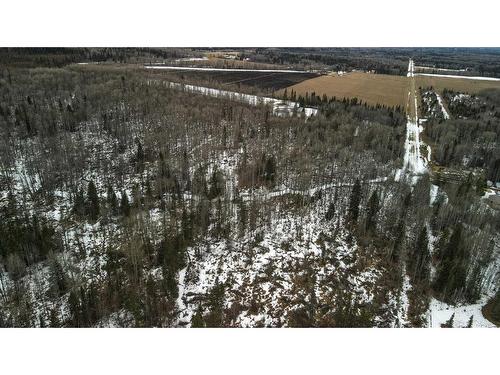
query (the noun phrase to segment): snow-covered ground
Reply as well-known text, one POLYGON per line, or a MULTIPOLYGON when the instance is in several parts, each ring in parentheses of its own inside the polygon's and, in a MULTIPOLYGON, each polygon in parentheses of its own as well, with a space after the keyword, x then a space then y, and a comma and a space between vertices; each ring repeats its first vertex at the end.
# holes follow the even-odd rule
MULTIPOLYGON (((442 98, 437 91, 430 90, 421 93, 422 101, 424 108, 424 113, 430 118, 434 118, 447 120, 451 117, 445 106, 442 98)), ((420 119, 420 123, 424 122, 428 119, 420 119)))
POLYGON ((445 107, 442 99, 440 95, 436 92, 435 92, 438 102, 441 108, 442 113, 445 120, 449 119, 450 117, 450 116, 445 107))
POLYGON ((414 61, 411 59, 409 59, 409 65, 408 70, 407 77, 413 77, 414 75, 414 61))
POLYGON ((397 313, 397 318, 393 327, 396 328, 404 327, 409 324, 408 315, 410 303, 409 302, 408 294, 411 290, 412 286, 411 285, 409 276, 406 273, 406 268, 407 267, 403 266, 403 282, 402 286, 398 300, 397 313))
MULTIPOLYGON (((307 190, 292 189, 286 186, 281 186, 277 189, 272 191, 268 191, 267 189, 259 189, 251 191, 243 191, 240 195, 243 200, 248 200, 251 198, 253 199, 257 197, 260 199, 269 199, 291 194, 296 194, 311 197, 320 192, 328 190, 328 189, 344 187, 350 187, 354 186, 354 182, 338 182, 334 183, 329 183, 306 189, 307 190)), ((382 183, 388 180, 388 177, 380 177, 366 181, 371 184, 382 183)))
POLYGON ((163 83, 171 88, 179 89, 191 92, 218 98, 223 98, 247 103, 251 105, 271 105, 273 109, 273 114, 279 116, 290 116, 295 113, 299 114, 303 113, 307 117, 315 116, 318 112, 317 108, 307 107, 298 107, 300 103, 273 98, 247 94, 236 92, 206 87, 187 84, 183 84, 174 82, 163 81, 163 83))
POLYGON ((258 72, 281 73, 311 73, 311 71, 292 70, 282 69, 252 69, 240 68, 242 69, 234 68, 221 68, 199 67, 172 66, 160 65, 147 65, 143 68, 150 69, 177 70, 203 71, 208 71, 231 72, 258 72))
POLYGON ((421 145, 420 136, 420 132, 422 131, 422 127, 416 122, 408 118, 407 124, 407 128, 405 144, 405 151, 404 160, 403 171, 407 171, 411 174, 415 175, 419 175, 427 172, 427 167, 426 163, 424 159, 421 155, 420 149, 421 145))
MULTIPOLYGON (((178 276, 178 297, 176 301, 176 306, 179 311, 182 312, 186 309, 186 305, 184 303, 185 283, 185 279, 187 267, 186 267, 179 271, 178 276)), ((182 317, 180 313, 179 316, 177 323, 178 324, 182 317)))
POLYGON ((495 81, 500 81, 500 78, 491 77, 473 76, 469 76, 451 75, 441 74, 421 73, 411 73, 415 76, 423 76, 440 77, 454 79, 465 79, 474 80, 495 81))
MULTIPOLYGON (((415 115, 414 118, 408 117, 407 121, 405 147, 404 163, 403 170, 407 170, 410 174, 419 175, 425 173, 427 170, 427 166, 425 161, 421 154, 420 149, 422 144, 420 138, 420 133, 423 129, 418 120, 418 111, 417 96, 416 92, 409 93, 409 99, 413 96, 414 100, 415 115)), ((414 62, 410 58, 408 76, 413 80, 414 78, 414 62)))
POLYGON ((453 326, 455 328, 463 328, 467 326, 472 315, 473 318, 472 327, 492 328, 496 326, 487 320, 483 315, 481 310, 487 301, 484 300, 476 304, 456 306, 449 305, 445 303, 432 298, 429 308, 429 327, 436 328, 440 328, 442 324, 446 323, 454 313, 453 326))
MULTIPOLYGON (((408 96, 409 106, 413 96, 414 101, 415 115, 412 119, 408 114, 406 128, 405 151, 402 169, 396 171, 395 180, 399 181, 403 175, 407 173, 411 176, 417 176, 427 172, 427 164, 429 160, 424 159, 420 151, 421 147, 426 145, 421 141, 420 134, 423 130, 423 128, 419 123, 418 115, 417 92, 409 92, 408 96)), ((414 62, 410 58, 407 76, 412 80, 414 79, 414 62)), ((429 153, 428 158, 431 157, 429 153)))
POLYGON ((173 61, 177 62, 181 62, 188 61, 190 62, 195 61, 207 61, 208 59, 209 58, 205 56, 203 57, 198 57, 180 58, 173 61))
POLYGON ((451 99, 452 102, 460 102, 465 100, 469 100, 471 99, 471 95, 463 93, 457 93, 459 94, 455 94, 451 99))
POLYGON ((432 70, 437 71, 456 72, 465 72, 468 70, 466 69, 457 69, 441 68, 422 66, 415 66, 416 69, 432 70))
POLYGON ((448 197, 446 193, 438 188, 440 187, 434 184, 431 184, 430 191, 430 206, 433 206, 434 203, 438 201, 438 197, 440 199, 445 203, 449 202, 448 201, 448 197))
POLYGON ((201 253, 196 262, 191 262, 179 275, 179 297, 177 305, 180 311, 179 325, 190 325, 191 319, 199 304, 200 297, 206 296, 217 283, 227 283, 230 287, 225 290, 225 308, 241 304, 242 308, 235 320, 236 326, 247 327, 259 325, 268 326, 279 326, 287 324, 287 314, 301 306, 304 300, 309 301, 311 297, 311 290, 305 291, 298 280, 305 275, 304 264, 310 264, 315 271, 314 296, 318 301, 330 300, 336 291, 332 280, 339 278, 344 281, 349 292, 353 293, 352 300, 361 303, 369 303, 373 297, 373 286, 381 276, 381 271, 372 265, 358 270, 353 260, 357 251, 357 244, 349 244, 344 240, 347 233, 342 229, 334 243, 322 245, 319 239, 322 232, 328 231, 329 223, 324 221, 319 203, 316 208, 300 219, 292 215, 280 215, 273 220, 273 229, 263 232, 261 240, 255 242, 255 233, 249 233, 236 241, 217 240, 213 239, 189 249, 189 259, 196 259, 196 253, 201 253), (254 300, 255 307, 251 308, 247 303, 254 300), (322 262, 323 257, 332 258, 327 262, 322 262))

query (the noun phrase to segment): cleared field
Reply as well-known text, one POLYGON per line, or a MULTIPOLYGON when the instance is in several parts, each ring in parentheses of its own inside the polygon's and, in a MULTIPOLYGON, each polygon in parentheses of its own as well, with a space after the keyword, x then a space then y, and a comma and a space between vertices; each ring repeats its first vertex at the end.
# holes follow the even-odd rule
POLYGON ((305 80, 319 76, 315 73, 298 73, 276 72, 235 71, 198 71, 150 70, 149 74, 172 80, 174 76, 181 79, 182 82, 186 83, 211 85, 215 84, 227 88, 232 86, 236 89, 242 86, 251 87, 268 91, 276 91, 305 80))
POLYGON ((406 77, 400 76, 355 72, 342 75, 333 75, 323 76, 303 81, 287 88, 289 94, 292 89, 299 94, 305 95, 306 91, 310 94, 313 92, 321 96, 325 93, 329 98, 334 96, 338 99, 355 97, 371 105, 379 104, 392 107, 400 105, 403 109, 407 104, 410 80, 406 77))
POLYGON ((500 81, 494 81, 478 80, 454 78, 422 76, 416 76, 417 87, 429 87, 431 86, 439 92, 442 93, 443 89, 447 89, 472 94, 477 93, 481 90, 495 88, 500 89, 500 81))

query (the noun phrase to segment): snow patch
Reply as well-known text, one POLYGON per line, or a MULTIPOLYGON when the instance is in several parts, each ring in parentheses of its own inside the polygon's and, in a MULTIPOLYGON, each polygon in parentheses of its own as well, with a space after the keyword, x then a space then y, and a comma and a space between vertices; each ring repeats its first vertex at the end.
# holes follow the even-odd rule
POLYGON ((249 69, 227 68, 221 68, 199 67, 195 67, 173 66, 164 66, 166 65, 158 66, 147 65, 143 68, 150 69, 177 70, 203 71, 209 71, 240 72, 258 72, 281 73, 312 73, 309 71, 294 70, 280 69, 249 69))
POLYGON ((472 327, 492 328, 496 326, 487 320, 483 315, 481 310, 486 302, 482 301, 481 303, 475 304, 455 306, 449 305, 432 297, 429 308, 429 326, 433 328, 440 328, 442 324, 446 323, 454 313, 453 326, 455 328, 463 328, 467 327, 470 317, 473 317, 472 327))
POLYGON ((445 120, 449 119, 451 117, 444 106, 444 105, 441 97, 436 91, 435 94, 437 98, 439 104, 441 108, 442 113, 445 120))
POLYGON ((441 74, 421 73, 415 73, 414 76, 423 76, 440 77, 454 79, 465 79, 474 80, 495 81, 500 81, 500 78, 489 77, 475 76, 467 76, 451 75, 441 74))
POLYGON ((271 105, 273 109, 273 114, 282 117, 291 116, 295 113, 299 114, 303 113, 307 119, 307 117, 315 116, 318 112, 318 109, 310 107, 300 107, 299 104, 300 103, 273 98, 247 94, 236 92, 211 88, 207 87, 164 81, 164 84, 171 88, 184 90, 188 92, 200 94, 218 98, 226 98, 230 100, 245 102, 251 105, 271 105))

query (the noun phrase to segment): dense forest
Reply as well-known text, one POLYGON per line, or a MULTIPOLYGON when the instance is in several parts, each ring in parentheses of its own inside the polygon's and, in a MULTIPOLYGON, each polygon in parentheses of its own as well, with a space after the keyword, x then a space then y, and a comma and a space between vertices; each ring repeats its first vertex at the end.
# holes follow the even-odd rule
POLYGON ((161 48, 39 48, 0 48, 0 64, 6 66, 31 68, 38 67, 62 67, 71 63, 92 62, 108 62, 131 63, 156 61, 158 59, 170 59, 179 57, 185 53, 183 49, 161 48))
POLYGON ((485 171, 485 178, 493 182, 500 181, 500 90, 485 90, 476 95, 455 92, 450 90, 444 90, 443 96, 448 106, 452 119, 445 121, 431 121, 425 128, 425 132, 435 145, 435 156, 438 163, 447 166, 473 168, 479 168, 485 171))
POLYGON ((411 48, 404 48, 264 48, 244 51, 242 57, 248 57, 255 61, 282 64, 300 67, 324 68, 337 71, 350 71, 355 69, 375 72, 381 74, 406 75, 408 56, 413 56, 421 65, 438 68, 461 69, 467 70, 459 74, 470 75, 500 77, 500 49, 496 48, 411 48))
MULTIPOLYGON (((270 107, 205 96, 165 85, 164 78, 125 64, 75 65, 85 59, 127 62, 180 56, 180 50, 151 49, 67 50, 35 51, 2 49, 0 57, 0 327, 99 327, 103 326, 166 327, 282 327, 426 327, 431 298, 451 304, 476 302, 485 294, 492 296, 499 289, 500 213, 483 199, 487 183, 500 181, 500 139, 499 92, 485 92, 454 105, 455 92, 447 91, 443 94, 453 119, 429 118, 425 131, 438 167, 458 170, 451 179, 449 170, 418 176, 395 177, 404 160, 406 114, 402 109, 373 106, 344 98, 292 97, 302 106, 311 105, 318 109, 318 115, 307 118, 298 110, 290 116, 274 116, 270 107)), ((292 55, 280 53, 280 63, 294 62, 292 55)), ((383 68, 396 72, 400 64, 383 68)), ((491 308, 498 313, 498 296, 491 308)))

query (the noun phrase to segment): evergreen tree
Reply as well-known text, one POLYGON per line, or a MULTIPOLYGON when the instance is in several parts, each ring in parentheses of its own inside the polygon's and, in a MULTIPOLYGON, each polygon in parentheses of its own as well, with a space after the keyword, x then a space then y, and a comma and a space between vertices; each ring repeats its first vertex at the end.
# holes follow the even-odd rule
POLYGON ((182 212, 181 220, 182 234, 183 240, 187 243, 189 243, 193 237, 193 235, 192 215, 190 215, 186 209, 183 209, 182 212))
POLYGON ((15 217, 17 214, 17 205, 16 198, 12 191, 9 191, 7 197, 7 202, 6 213, 8 217, 15 217))
POLYGON ((192 188, 192 192, 197 195, 206 196, 208 197, 209 195, 206 179, 205 174, 206 176, 206 172, 205 168, 201 167, 197 169, 196 169, 193 175, 192 188))
POLYGON ((428 247, 428 236, 426 227, 423 225, 418 237, 413 250, 408 260, 408 272, 412 278, 416 283, 424 283, 424 285, 428 282, 429 278, 430 268, 430 259, 428 247))
POLYGON ((203 317, 203 312, 201 304, 200 304, 197 309, 195 314, 193 315, 191 323, 191 327, 194 328, 203 328, 205 327, 205 323, 203 317))
POLYGON ((481 176, 477 179, 475 187, 476 193, 480 196, 484 195, 484 192, 487 187, 487 182, 485 177, 483 176, 481 176))
POLYGON ((118 204, 117 198, 115 193, 111 185, 108 185, 107 192, 107 200, 108 206, 112 213, 114 214, 117 212, 118 204))
POLYGON ((490 307, 490 314, 493 319, 497 322, 500 322, 500 291, 497 291, 495 297, 487 303, 490 307))
POLYGON ((42 315, 40 315, 38 316, 39 320, 39 326, 40 328, 44 328, 46 327, 45 322, 45 321, 42 315))
POLYGON ((276 165, 273 157, 268 157, 265 163, 264 172, 264 178, 269 184, 274 185, 275 179, 276 169, 276 165))
POLYGON ((241 196, 238 200, 238 209, 239 213, 238 217, 239 231, 239 236, 242 237, 245 235, 247 222, 248 218, 248 211, 245 203, 241 196))
POLYGON ((163 275, 163 280, 165 288, 166 293, 170 300, 174 300, 178 298, 178 286, 176 277, 176 273, 166 264, 162 267, 163 275))
POLYGON ((80 299, 77 293, 72 289, 70 292, 68 300, 68 305, 70 314, 71 324, 72 327, 80 327, 81 325, 81 310, 80 299))
POLYGON ((359 179, 356 179, 355 183, 351 192, 349 203, 348 212, 348 222, 354 226, 357 222, 359 214, 359 206, 361 199, 361 185, 359 179))
POLYGON ((50 263, 50 279, 52 286, 52 292, 54 296, 59 297, 66 293, 68 284, 63 268, 59 262, 56 257, 53 256, 50 263))
POLYGON ((472 187, 472 176, 473 175, 469 174, 467 179, 459 185, 459 186, 456 193, 456 197, 459 198, 463 198, 467 196, 472 187))
POLYGON ((437 269, 437 275, 433 285, 433 289, 442 296, 443 299, 448 302, 454 302, 456 298, 461 297, 466 286, 467 258, 467 253, 462 242, 462 227, 460 223, 455 227, 449 241, 444 248, 439 250, 440 260, 437 269))
POLYGON ((395 236, 391 253, 391 261, 394 263, 399 263, 401 254, 401 250, 405 239, 405 221, 403 216, 398 222, 395 229, 395 236))
POLYGON ((145 186, 146 194, 146 198, 147 196, 148 201, 151 201, 153 197, 152 189, 151 184, 150 176, 148 175, 146 179, 145 186))
POLYGON ((130 205, 128 197, 126 191, 122 191, 121 196, 120 209, 123 216, 128 217, 130 214, 130 205))
POLYGON ((224 313, 223 309, 224 303, 224 296, 225 292, 224 289, 224 285, 219 283, 217 280, 214 286, 209 290, 208 296, 209 312, 205 318, 205 323, 207 327, 223 327, 224 313))
POLYGON ((225 124, 223 127, 222 144, 223 148, 226 149, 227 147, 227 129, 225 124))
POLYGON ((73 206, 73 213, 77 216, 82 218, 85 214, 85 201, 84 194, 83 190, 79 189, 76 194, 73 206))
POLYGON ((137 144, 136 163, 136 170, 138 173, 142 173, 144 170, 145 154, 141 143, 138 139, 137 144))
POLYGON ((54 307, 50 309, 49 324, 50 327, 53 328, 59 328, 60 326, 60 321, 58 316, 58 312, 56 307, 54 307))
POLYGON ((224 184, 223 177, 220 171, 219 172, 217 168, 214 168, 210 180, 210 188, 209 192, 208 197, 210 200, 216 198, 220 196, 224 193, 224 184))
POLYGON ((453 313, 450 318, 450 319, 445 322, 445 323, 440 326, 443 328, 453 328, 454 322, 455 313, 453 313))
POLYGON ((366 232, 371 232, 376 230, 377 220, 377 216, 379 209, 379 199, 377 190, 375 190, 370 197, 370 198, 367 204, 366 232))
POLYGON ((168 179, 171 177, 170 169, 164 158, 164 156, 162 152, 160 152, 159 155, 159 163, 158 168, 160 177, 168 179))
POLYGON ((477 300, 480 296, 481 292, 482 268, 480 264, 476 264, 467 280, 467 284, 465 293, 465 297, 468 301, 473 302, 477 300))
POLYGON ((467 325, 466 328, 472 328, 473 324, 473 317, 475 316, 471 315, 470 317, 467 325))
POLYGON ((88 185, 87 200, 87 204, 88 214, 91 220, 95 221, 98 218, 100 209, 99 208, 99 198, 98 196, 96 187, 93 181, 91 180, 88 185))
POLYGON ((335 202, 332 201, 329 205, 328 209, 325 215, 325 219, 328 221, 332 220, 334 218, 335 214, 335 202))
POLYGON ((140 188, 138 184, 134 184, 132 188, 132 205, 134 208, 138 208, 141 207, 141 204, 143 200, 140 188))

